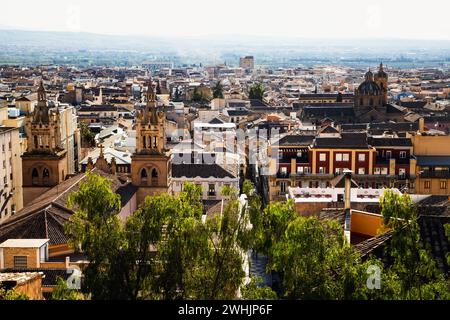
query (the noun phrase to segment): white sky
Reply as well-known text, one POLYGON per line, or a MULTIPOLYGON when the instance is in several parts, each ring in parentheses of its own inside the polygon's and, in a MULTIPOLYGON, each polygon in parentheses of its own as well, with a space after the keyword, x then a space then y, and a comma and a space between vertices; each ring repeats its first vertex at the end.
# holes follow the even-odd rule
POLYGON ((178 0, 61 0, 13 0, 0 3, 0 27, 60 31, 81 31, 108 34, 141 34, 159 36, 187 36, 232 35, 289 36, 315 38, 373 38, 445 39, 450 41, 450 21, 448 17, 450 10, 450 1, 446 0, 308 0, 178 0))

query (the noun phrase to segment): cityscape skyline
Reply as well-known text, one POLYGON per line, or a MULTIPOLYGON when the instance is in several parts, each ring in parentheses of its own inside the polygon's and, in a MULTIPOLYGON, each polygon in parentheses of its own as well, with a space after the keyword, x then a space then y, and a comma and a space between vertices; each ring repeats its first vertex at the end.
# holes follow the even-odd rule
MULTIPOLYGON (((171 318, 252 316, 281 319, 281 313, 298 314, 306 305, 286 304, 287 300, 324 301, 324 306, 311 305, 317 316, 327 309, 326 301, 335 301, 388 300, 450 300, 450 26, 448 18, 450 3, 437 0, 361 1, 235 0, 97 1, 79 0, 30 2, 17 0, 0 5, 0 304, 5 300, 70 300, 115 301, 151 300, 151 317, 158 311, 171 318)), ((349 306, 344 313, 361 317, 361 313, 349 306)), ((40 314, 51 315, 55 303, 40 314)), ((34 307, 28 309, 36 316, 41 312, 34 307)), ((130 307, 120 308, 129 316, 130 307)))

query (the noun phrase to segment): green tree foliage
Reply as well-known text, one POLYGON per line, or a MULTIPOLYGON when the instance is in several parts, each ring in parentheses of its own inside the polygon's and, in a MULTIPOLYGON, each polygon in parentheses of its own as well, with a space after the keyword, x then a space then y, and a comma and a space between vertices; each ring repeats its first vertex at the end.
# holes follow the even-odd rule
POLYGON ((53 291, 52 293, 51 300, 85 300, 85 298, 82 293, 77 290, 71 289, 68 288, 67 283, 64 279, 60 278, 58 278, 56 287, 53 291))
POLYGON ((262 206, 261 198, 257 192, 252 182, 246 179, 243 184, 243 192, 247 197, 247 202, 248 202, 246 210, 250 221, 251 227, 250 234, 250 245, 252 249, 258 252, 263 250, 264 242, 265 242, 264 237, 264 227, 263 223, 262 206))
POLYGON ((271 267, 283 274, 286 298, 295 299, 360 299, 366 296, 367 263, 362 263, 359 258, 346 239, 341 226, 335 221, 320 221, 315 218, 298 217, 288 224, 286 231, 271 249, 273 258, 271 267))
POLYGON ((91 293, 93 299, 123 299, 129 297, 133 287, 129 277, 130 270, 125 270, 123 252, 127 245, 124 240, 122 227, 118 215, 121 208, 120 196, 112 191, 110 187, 111 181, 93 173, 87 172, 85 181, 81 182, 79 190, 69 195, 68 204, 76 210, 65 227, 66 233, 69 237, 69 245, 82 250, 90 262, 83 270, 84 276, 83 288, 87 293, 91 293))
POLYGON ((257 277, 252 277, 247 285, 243 286, 241 291, 242 293, 242 298, 246 300, 276 300, 278 299, 277 295, 270 287, 266 286, 260 286, 263 280, 257 277))
POLYGON ((392 239, 386 249, 386 254, 388 258, 392 263, 391 270, 397 275, 401 285, 400 297, 404 299, 436 299, 448 296, 449 292, 449 283, 440 272, 434 259, 423 243, 421 239, 417 213, 409 195, 400 195, 388 189, 383 195, 380 201, 382 208, 381 212, 385 225, 393 231, 392 239))
POLYGON ((202 221, 202 208, 200 200, 201 189, 191 184, 185 184, 182 192, 176 203, 177 209, 167 225, 168 240, 161 244, 161 260, 163 264, 160 285, 161 291, 166 299, 235 299, 238 290, 243 281, 245 274, 242 268, 244 251, 248 246, 247 220, 241 212, 236 191, 225 187, 223 193, 228 199, 222 214, 202 221))
POLYGON ((196 87, 193 92, 192 95, 191 99, 194 103, 195 102, 201 103, 208 102, 208 98, 203 94, 203 92, 196 87))
POLYGON ((262 220, 262 228, 264 233, 263 238, 262 246, 259 248, 262 253, 268 255, 270 262, 272 254, 272 249, 274 245, 282 240, 286 230, 290 222, 294 221, 297 216, 294 208, 294 204, 292 200, 282 203, 284 202, 277 202, 269 204, 263 211, 262 220))
POLYGON ((256 99, 262 101, 264 101, 264 97, 265 89, 262 83, 258 82, 259 83, 256 83, 249 88, 249 98, 252 99, 256 99))
MULTIPOLYGON (((90 262, 83 270, 82 292, 94 299, 235 299, 240 289, 244 299, 274 299, 272 289, 258 287, 259 280, 254 279, 244 286, 245 273, 242 266, 251 247, 269 257, 268 269, 279 272, 282 278, 286 298, 297 299, 449 299, 449 282, 437 270, 434 260, 421 243, 416 213, 409 198, 386 192, 381 201, 383 218, 387 227, 393 229, 393 236, 387 250, 388 261, 393 261, 389 268, 378 259, 371 257, 364 261, 346 240, 341 226, 336 222, 319 220, 314 217, 297 217, 292 201, 271 204, 262 211, 261 201, 250 181, 244 182, 243 190, 247 197, 247 205, 243 206, 236 190, 224 186, 222 193, 225 199, 221 213, 205 219, 201 200, 201 187, 185 183, 183 190, 177 197, 166 194, 146 198, 142 206, 123 222, 117 215, 121 208, 119 196, 110 190, 110 180, 89 172, 86 178, 80 185, 80 189, 69 196, 69 203, 75 211, 66 226, 66 232, 70 239, 69 243, 73 248, 82 250, 90 262), (377 266, 381 272, 381 289, 368 289, 369 267, 377 266)), ((68 293, 62 285, 55 294, 55 298, 64 298, 68 293)))
POLYGON ((28 296, 26 294, 20 293, 19 293, 15 290, 14 289, 8 290, 5 289, 0 287, 0 300, 29 300, 28 296))
POLYGON ((94 142, 95 136, 89 128, 85 123, 81 122, 79 126, 80 126, 81 140, 83 147, 90 147, 94 145, 94 142))
POLYGON ((144 204, 124 222, 120 221, 117 214, 120 210, 120 198, 110 190, 110 181, 92 173, 88 173, 85 181, 81 183, 80 189, 69 196, 69 203, 76 210, 66 226, 66 232, 69 236, 72 247, 82 249, 90 262, 83 271, 84 279, 81 289, 95 299, 234 299, 246 275, 242 268, 244 256, 243 252, 248 249, 248 219, 246 214, 240 214, 241 209, 236 190, 225 188, 224 195, 229 199, 224 206, 222 214, 206 221, 202 220, 203 208, 200 198, 201 191, 199 187, 186 183, 180 195, 176 197, 165 194, 146 198, 144 204))
POLYGON ((213 98, 219 98, 223 99, 223 87, 220 80, 214 85, 213 90, 213 98))

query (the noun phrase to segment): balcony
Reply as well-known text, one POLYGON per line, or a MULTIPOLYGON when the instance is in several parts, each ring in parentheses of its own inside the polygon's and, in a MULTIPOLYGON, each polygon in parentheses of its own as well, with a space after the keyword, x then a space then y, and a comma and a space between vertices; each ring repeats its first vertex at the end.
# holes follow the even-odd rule
POLYGON ((397 180, 405 180, 410 178, 408 174, 400 175, 380 174, 354 174, 353 177, 359 180, 366 179, 376 179, 397 180))
POLYGON ((297 164, 304 164, 309 163, 309 159, 306 155, 306 157, 286 157, 278 158, 278 162, 281 164, 291 164, 291 160, 294 159, 295 159, 297 164))
POLYGON ((412 159, 415 159, 414 155, 409 157, 403 158, 393 158, 379 157, 375 157, 375 164, 383 165, 387 165, 389 164, 391 159, 394 159, 396 164, 402 164, 406 165, 409 164, 412 159))
POLYGON ((334 174, 322 173, 297 173, 296 172, 295 177, 300 179, 304 178, 323 179, 331 179, 335 177, 335 175, 334 174))
POLYGON ((280 179, 288 179, 290 177, 290 173, 286 172, 288 173, 281 172, 277 172, 276 177, 280 179))
POLYGON ((420 178, 437 178, 446 179, 450 179, 450 171, 425 171, 421 173, 420 174, 420 178))

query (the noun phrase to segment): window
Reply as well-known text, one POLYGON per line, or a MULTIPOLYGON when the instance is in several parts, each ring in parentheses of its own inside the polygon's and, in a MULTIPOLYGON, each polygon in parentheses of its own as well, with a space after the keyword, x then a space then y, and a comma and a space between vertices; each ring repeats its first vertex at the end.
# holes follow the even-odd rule
POLYGON ((154 167, 151 172, 152 185, 153 184, 157 184, 158 180, 158 174, 156 169, 154 167))
POLYGON ((349 161, 349 155, 350 154, 346 153, 344 154, 343 155, 343 159, 342 157, 343 161, 349 161))
POLYGON ((374 174, 378 175, 381 174, 381 168, 377 167, 375 167, 374 170, 374 174))
POLYGON ((342 172, 342 168, 335 168, 335 174, 341 174, 342 172))
POLYGON ((400 179, 405 179, 406 175, 406 169, 404 168, 400 168, 399 171, 399 175, 400 179))
POLYGON ((38 170, 35 167, 32 171, 32 181, 33 183, 37 183, 37 182, 39 178, 38 170))
POLYGON ((215 196, 215 184, 209 184, 208 191, 208 196, 215 196))
POLYGON ((392 152, 390 151, 386 151, 386 157, 387 159, 391 159, 392 155, 392 152))
POLYGON ((365 173, 365 168, 358 168, 358 174, 364 175, 365 173))
POLYGON ((280 192, 283 196, 286 192, 286 182, 282 181, 281 183, 280 181, 280 192))
POLYGON ((323 174, 326 173, 326 168, 324 167, 319 167, 319 173, 323 174))
POLYGON ((145 182, 146 180, 147 182, 147 173, 146 169, 142 169, 141 172, 140 177, 141 175, 141 181, 145 182))
POLYGON ((14 268, 17 269, 26 269, 27 267, 27 256, 14 256, 14 268))
POLYGON ((364 154, 358 154, 358 161, 360 162, 364 162, 366 158, 366 155, 364 154))
POLYGON ((297 167, 297 173, 299 174, 303 174, 304 172, 304 167, 297 167))
POLYGON ((342 158, 343 154, 339 153, 336 153, 335 156, 335 160, 338 161, 342 161, 343 159, 342 158))
POLYGON ((400 158, 404 158, 402 159, 406 158, 406 151, 400 151, 400 158))
POLYGON ((310 167, 304 167, 304 173, 307 174, 311 172, 310 167))
POLYGON ((388 168, 381 168, 381 174, 383 175, 387 175, 388 173, 388 168))
POLYGON ((431 185, 430 181, 424 181, 424 188, 426 189, 430 189, 431 185))
POLYGON ((43 173, 43 178, 49 178, 49 174, 50 176, 49 171, 47 168, 46 168, 44 168, 43 173))
POLYGON ((447 189, 447 181, 440 181, 440 189, 447 189))
POLYGON ((326 161, 326 153, 320 153, 319 156, 319 161, 326 161))

